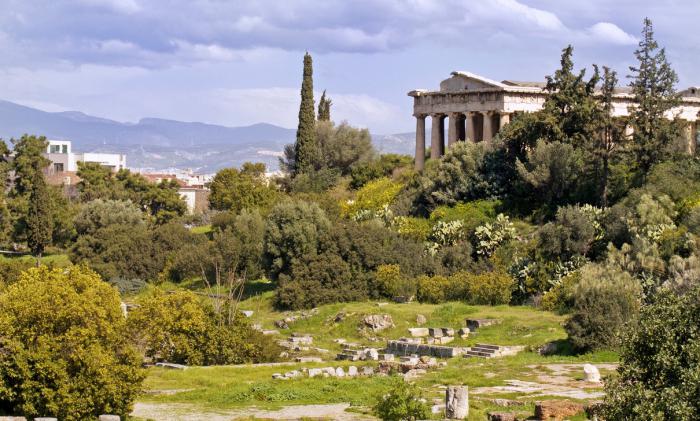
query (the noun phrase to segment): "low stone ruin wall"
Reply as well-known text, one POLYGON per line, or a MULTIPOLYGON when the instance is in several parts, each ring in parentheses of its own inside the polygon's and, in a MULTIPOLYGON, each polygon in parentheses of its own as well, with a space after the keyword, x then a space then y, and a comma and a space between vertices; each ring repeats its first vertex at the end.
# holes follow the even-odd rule
POLYGON ((387 344, 386 353, 401 356, 411 355, 430 356, 441 358, 451 358, 461 355, 461 348, 423 344, 417 344, 394 340, 390 340, 387 344))

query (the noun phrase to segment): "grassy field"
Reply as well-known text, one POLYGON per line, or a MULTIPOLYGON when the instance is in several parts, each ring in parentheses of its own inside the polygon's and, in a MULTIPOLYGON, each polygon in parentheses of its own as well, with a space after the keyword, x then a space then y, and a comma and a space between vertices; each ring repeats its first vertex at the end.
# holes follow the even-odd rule
MULTIPOLYGON (((524 406, 514 409, 532 415, 535 401, 525 393, 503 391, 479 393, 479 388, 503 387, 507 380, 542 382, 543 378, 555 378, 554 382, 564 382, 574 386, 582 383, 583 374, 578 368, 562 373, 553 372, 552 368, 562 364, 613 363, 618 359, 614 353, 599 353, 576 356, 564 355, 540 356, 535 349, 550 341, 563 341, 567 336, 562 327, 564 316, 527 307, 496 306, 471 306, 461 303, 434 305, 414 303, 407 304, 360 302, 322 306, 312 317, 290 324, 290 329, 281 330, 280 338, 296 333, 313 335, 313 346, 326 349, 328 353, 313 351, 305 353, 324 357, 325 363, 289 363, 279 366, 192 367, 184 371, 151 368, 145 386, 148 392, 142 397, 141 402, 190 404, 205 409, 223 410, 250 407, 270 409, 303 404, 351 403, 353 411, 368 413, 376 398, 386 392, 398 378, 379 376, 349 379, 319 378, 303 378, 286 381, 272 380, 272 374, 303 368, 373 364, 332 361, 341 346, 333 340, 341 338, 349 342, 380 348, 386 341, 408 335, 407 328, 416 326, 416 317, 419 313, 427 318, 426 327, 451 327, 457 329, 463 326, 465 318, 495 318, 502 321, 499 325, 483 328, 466 340, 458 339, 450 345, 469 346, 478 342, 501 345, 525 345, 527 350, 515 356, 493 359, 454 358, 447 361, 446 367, 430 372, 416 380, 428 402, 444 400, 444 385, 466 384, 473 393, 470 397, 470 420, 484 420, 488 411, 497 410, 514 411, 491 402, 495 398, 524 400, 524 406), (375 334, 362 328, 362 318, 369 314, 391 314, 396 327, 375 334), (335 323, 338 314, 344 314, 343 320, 335 323)), ((250 322, 261 324, 264 329, 274 329, 274 321, 300 312, 281 313, 273 310, 272 293, 268 291, 250 297, 241 304, 242 309, 255 311, 250 322)), ((544 393, 535 400, 552 398, 544 393)), ((586 385, 584 389, 594 391, 600 389, 586 385)), ((610 369, 603 369, 604 376, 610 369)))
MULTIPOLYGON (((45 265, 60 267, 70 266, 71 262, 67 254, 61 253, 48 253, 41 258, 41 263, 45 265)), ((18 255, 0 254, 0 262, 5 262, 16 261, 34 264, 36 263, 36 258, 28 254, 18 255)))

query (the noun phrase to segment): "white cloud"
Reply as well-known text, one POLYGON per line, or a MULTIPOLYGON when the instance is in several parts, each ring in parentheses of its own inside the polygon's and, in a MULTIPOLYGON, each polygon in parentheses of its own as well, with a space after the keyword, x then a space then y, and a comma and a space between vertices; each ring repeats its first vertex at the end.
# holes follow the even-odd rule
POLYGON ((93 6, 104 7, 111 9, 115 11, 124 13, 128 14, 135 13, 141 10, 141 7, 137 1, 138 0, 79 0, 79 2, 89 6, 93 6))
POLYGON ((622 45, 633 45, 638 43, 638 39, 635 37, 627 33, 615 24, 608 22, 599 22, 589 28, 588 31, 591 37, 598 41, 622 45))

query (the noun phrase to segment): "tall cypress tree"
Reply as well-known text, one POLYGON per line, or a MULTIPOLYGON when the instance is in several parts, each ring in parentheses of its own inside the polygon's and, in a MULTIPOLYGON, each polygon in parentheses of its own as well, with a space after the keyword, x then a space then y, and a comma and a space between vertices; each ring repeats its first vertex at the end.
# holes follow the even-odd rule
POLYGON ((29 197, 29 207, 26 219, 27 229, 27 244, 32 253, 40 259, 45 249, 52 242, 53 221, 50 198, 47 185, 41 172, 36 172, 32 182, 29 197))
POLYGON ((311 55, 307 52, 304 57, 303 77, 301 91, 301 100, 299 112, 298 131, 297 129, 295 148, 295 166, 294 171, 295 175, 312 172, 315 169, 320 158, 320 151, 315 131, 315 108, 313 94, 313 76, 312 59, 311 55))
POLYGON ((318 121, 330 121, 330 108, 333 102, 328 98, 326 96, 326 91, 324 90, 320 99, 318 107, 318 121))
POLYGON ((654 37, 652 21, 646 17, 644 21, 643 35, 635 54, 638 64, 630 67, 632 80, 630 84, 635 98, 635 105, 630 108, 630 121, 634 131, 632 148, 635 154, 637 164, 643 178, 649 171, 653 165, 667 157, 671 143, 680 133, 679 123, 669 121, 664 116, 666 112, 680 103, 680 98, 674 89, 678 79, 677 75, 668 62, 666 57, 664 48, 660 48, 654 37))

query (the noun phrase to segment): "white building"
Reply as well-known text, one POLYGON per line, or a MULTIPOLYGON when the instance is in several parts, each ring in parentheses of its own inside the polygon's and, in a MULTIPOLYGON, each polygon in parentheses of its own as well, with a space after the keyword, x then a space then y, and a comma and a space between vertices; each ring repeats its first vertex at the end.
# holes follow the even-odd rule
POLYGON ((66 172, 74 172, 78 170, 78 162, 91 162, 98 163, 114 172, 121 170, 126 168, 126 155, 121 154, 99 153, 73 153, 72 148, 71 141, 57 140, 49 140, 45 156, 52 162, 48 170, 49 174, 58 174, 66 172))

